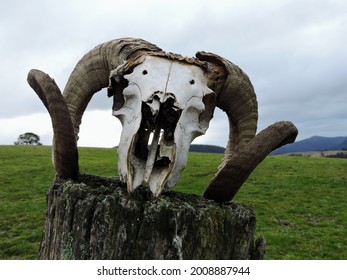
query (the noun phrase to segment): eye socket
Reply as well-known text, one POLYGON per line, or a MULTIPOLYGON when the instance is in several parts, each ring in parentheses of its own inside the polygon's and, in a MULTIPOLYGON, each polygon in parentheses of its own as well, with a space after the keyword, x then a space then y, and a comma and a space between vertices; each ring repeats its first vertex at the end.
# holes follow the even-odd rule
POLYGON ((191 85, 192 83, 192 85, 196 82, 192 79, 190 82, 191 85))
POLYGON ((148 71, 147 70, 143 70, 142 74, 144 75, 148 74, 148 71))

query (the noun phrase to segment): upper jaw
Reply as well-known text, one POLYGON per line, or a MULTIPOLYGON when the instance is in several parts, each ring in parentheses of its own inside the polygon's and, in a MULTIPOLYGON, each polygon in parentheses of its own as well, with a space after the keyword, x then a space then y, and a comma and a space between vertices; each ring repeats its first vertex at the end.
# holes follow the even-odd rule
POLYGON ((130 192, 143 182, 148 184, 154 195, 159 195, 163 187, 165 187, 169 179, 176 162, 176 150, 177 144, 175 140, 175 130, 182 110, 172 107, 172 99, 170 98, 163 103, 159 102, 156 98, 147 103, 142 102, 142 117, 140 125, 136 133, 133 137, 127 164, 131 171, 132 175, 128 177, 127 181, 130 192))

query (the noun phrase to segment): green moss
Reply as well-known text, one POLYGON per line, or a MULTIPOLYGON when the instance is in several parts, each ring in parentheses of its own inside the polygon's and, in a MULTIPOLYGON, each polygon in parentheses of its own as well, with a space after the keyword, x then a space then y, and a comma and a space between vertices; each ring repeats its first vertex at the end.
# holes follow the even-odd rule
POLYGON ((73 252, 72 246, 73 242, 73 238, 72 238, 71 234, 69 234, 67 240, 66 244, 65 242, 65 247, 63 249, 61 253, 60 259, 63 260, 74 260, 75 258, 73 252))

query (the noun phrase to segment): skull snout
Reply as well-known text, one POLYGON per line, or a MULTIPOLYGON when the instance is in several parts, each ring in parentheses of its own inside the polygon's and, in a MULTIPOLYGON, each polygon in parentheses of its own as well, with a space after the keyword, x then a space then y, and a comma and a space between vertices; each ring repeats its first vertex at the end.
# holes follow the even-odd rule
POLYGON ((138 131, 136 146, 135 151, 135 156, 144 160, 147 160, 149 149, 153 149, 153 141, 157 141, 157 160, 153 163, 161 166, 169 164, 172 160, 164 159, 160 156, 160 149, 162 145, 169 146, 174 145, 174 134, 177 124, 182 112, 182 110, 174 106, 175 101, 173 97, 168 95, 166 99, 160 99, 165 102, 159 102, 160 98, 156 93, 150 101, 142 103, 142 118, 139 130, 138 131))

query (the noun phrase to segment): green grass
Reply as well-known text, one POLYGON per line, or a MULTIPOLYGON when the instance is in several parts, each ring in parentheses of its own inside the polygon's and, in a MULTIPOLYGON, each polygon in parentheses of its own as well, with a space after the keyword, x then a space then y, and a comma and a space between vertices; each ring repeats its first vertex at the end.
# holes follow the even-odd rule
MULTIPOLYGON (((235 202, 254 206, 257 212, 257 234, 265 237, 267 241, 266 259, 347 259, 347 212, 346 208, 347 188, 347 160, 339 159, 271 156, 267 158, 252 174, 236 196, 235 202)), ((0 259, 35 259, 37 254, 42 233, 46 206, 45 198, 47 190, 54 176, 51 160, 51 148, 43 146, 32 147, 14 146, 0 146, 0 259)), ((213 177, 223 155, 215 154, 190 153, 188 166, 175 190, 189 193, 202 194, 207 183, 213 177)), ((80 148, 80 172, 106 176, 116 176, 117 158, 115 149, 80 148)))

